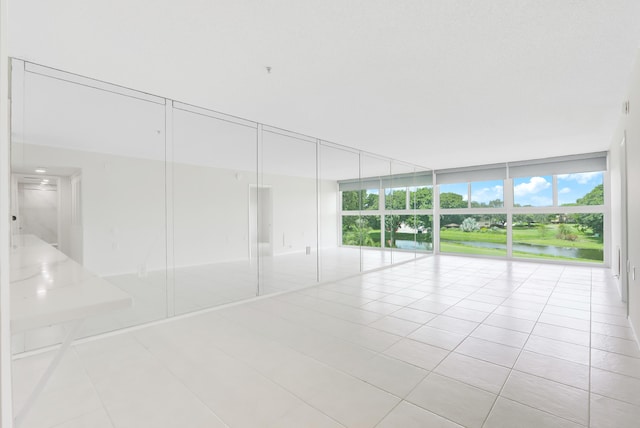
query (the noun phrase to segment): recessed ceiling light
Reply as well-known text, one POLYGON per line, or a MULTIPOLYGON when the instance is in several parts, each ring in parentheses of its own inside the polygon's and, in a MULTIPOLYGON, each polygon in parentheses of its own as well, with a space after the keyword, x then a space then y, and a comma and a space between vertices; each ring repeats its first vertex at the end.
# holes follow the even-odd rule
POLYGON ((42 182, 44 184, 49 183, 49 179, 43 179, 42 182))
POLYGON ((42 168, 36 168, 35 171, 37 173, 46 173, 46 169, 42 168))

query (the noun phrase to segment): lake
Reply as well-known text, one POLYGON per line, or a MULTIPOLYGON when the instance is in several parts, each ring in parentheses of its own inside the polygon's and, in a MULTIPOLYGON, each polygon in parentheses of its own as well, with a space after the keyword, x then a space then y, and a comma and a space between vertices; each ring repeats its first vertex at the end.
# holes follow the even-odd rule
MULTIPOLYGON (((523 243, 514 243, 511 248, 515 252, 519 252, 556 257, 577 258, 603 262, 603 249, 587 249, 566 247, 548 246, 523 243)), ((441 241, 468 246, 482 248, 489 248, 506 250, 506 244, 483 242, 479 242, 441 241)))

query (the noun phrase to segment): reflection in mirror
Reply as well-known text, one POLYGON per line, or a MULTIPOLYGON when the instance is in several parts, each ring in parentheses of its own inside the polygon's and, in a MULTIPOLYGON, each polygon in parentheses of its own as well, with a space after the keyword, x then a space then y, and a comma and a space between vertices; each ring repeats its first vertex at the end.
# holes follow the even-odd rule
POLYGON ((362 190, 366 190, 366 196, 375 201, 376 212, 368 212, 373 210, 365 209, 363 204, 362 215, 358 227, 364 238, 362 245, 362 267, 364 271, 386 266, 392 264, 391 245, 385 238, 385 210, 383 179, 388 178, 391 173, 391 166, 389 160, 366 154, 361 154, 360 163, 361 180, 360 184, 362 190))
MULTIPOLYGON (((98 88, 50 76, 23 67, 14 69, 13 96, 19 111, 12 119, 12 161, 13 183, 12 212, 17 217, 12 231, 18 235, 30 234, 55 247, 72 260, 81 264, 86 271, 122 288, 136 300, 133 308, 87 320, 78 335, 84 336, 166 317, 165 168, 165 106, 156 99, 150 100, 119 94, 106 85, 98 88)), ((14 335, 14 353, 60 342, 68 326, 62 324, 14 335)), ((65 275, 66 263, 49 266, 47 271, 53 278, 47 287, 65 275)))
POLYGON ((173 114, 172 204, 173 214, 174 300, 175 312, 179 314, 256 296, 258 279, 257 244, 260 231, 256 232, 257 197, 256 193, 257 175, 257 131, 255 125, 214 113, 174 103, 173 114))
MULTIPOLYGON (((432 225, 431 181, 415 179, 414 167, 352 149, 280 129, 14 59, 12 66, 11 205, 13 242, 37 242, 58 257, 51 265, 11 270, 12 288, 45 294, 65 280, 80 275, 80 285, 88 278, 133 299, 133 306, 86 320, 77 337, 97 334, 275 292, 282 292, 351 276, 413 258, 419 252, 429 250, 430 240, 423 239, 432 225)), ((59 343, 72 326, 63 322, 13 335, 13 352, 17 353, 59 343)), ((357 276, 346 281, 361 281, 357 276)))
POLYGON ((319 152, 320 156, 319 186, 320 195, 320 280, 324 281, 347 277, 360 272, 360 247, 358 243, 348 244, 345 240, 345 234, 349 240, 349 232, 353 235, 355 223, 348 221, 358 219, 361 203, 359 190, 346 190, 340 191, 341 181, 354 179, 359 182, 359 156, 357 152, 351 151, 325 143, 321 143, 319 152), (352 215, 339 216, 340 208, 341 203, 343 212, 348 212, 352 215))
POLYGON ((318 212, 316 146, 316 141, 286 131, 263 129, 262 134, 262 143, 258 195, 258 217, 264 219, 259 224, 259 232, 262 237, 259 248, 260 266, 260 295, 311 285, 318 281, 318 212))
POLYGON ((392 251, 392 264, 412 259, 416 256, 418 228, 416 213, 412 210, 410 189, 416 184, 415 167, 396 161, 391 161, 391 176, 389 180, 385 180, 385 204, 386 208, 385 217, 385 241, 392 251))

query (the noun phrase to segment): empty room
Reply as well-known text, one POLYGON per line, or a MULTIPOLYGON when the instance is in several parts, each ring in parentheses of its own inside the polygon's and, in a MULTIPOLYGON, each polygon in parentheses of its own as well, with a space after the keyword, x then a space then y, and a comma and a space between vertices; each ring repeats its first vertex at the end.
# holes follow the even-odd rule
POLYGON ((281 0, 87 1, 0 0, 0 426, 9 428, 308 427, 406 428, 637 427, 640 420, 640 277, 640 204, 640 3, 634 0, 515 0, 303 1, 281 0))

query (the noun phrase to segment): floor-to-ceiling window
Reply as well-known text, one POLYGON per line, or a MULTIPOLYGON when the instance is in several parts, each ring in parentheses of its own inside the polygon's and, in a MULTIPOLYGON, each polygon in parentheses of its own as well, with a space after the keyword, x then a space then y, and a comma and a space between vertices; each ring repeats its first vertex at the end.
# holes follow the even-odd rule
POLYGON ((604 262, 604 218, 605 214, 604 171, 591 171, 589 172, 570 172, 561 174, 519 177, 513 179, 514 202, 513 217, 513 257, 519 257, 590 262, 604 262))
POLYGON ((431 176, 426 181, 424 175, 413 174, 414 183, 407 182, 407 176, 401 173, 364 180, 345 180, 340 183, 342 202, 342 244, 423 251, 431 250, 435 235, 437 251, 448 253, 596 263, 605 263, 606 213, 605 183, 606 173, 606 152, 565 157, 435 171, 437 187, 431 187, 431 176))
POLYGON ((341 180, 339 184, 341 199, 342 245, 347 246, 358 245, 392 251, 395 256, 394 260, 401 259, 410 253, 421 254, 432 251, 433 245, 433 192, 431 171, 418 170, 407 172, 407 166, 403 167, 394 162, 392 166, 395 171, 403 171, 391 175, 358 179, 341 180))
POLYGON ((504 179, 448 183, 465 177, 449 172, 442 174, 442 178, 445 183, 439 185, 440 217, 440 252, 449 252, 495 256, 507 256, 506 212, 504 208, 504 179))

